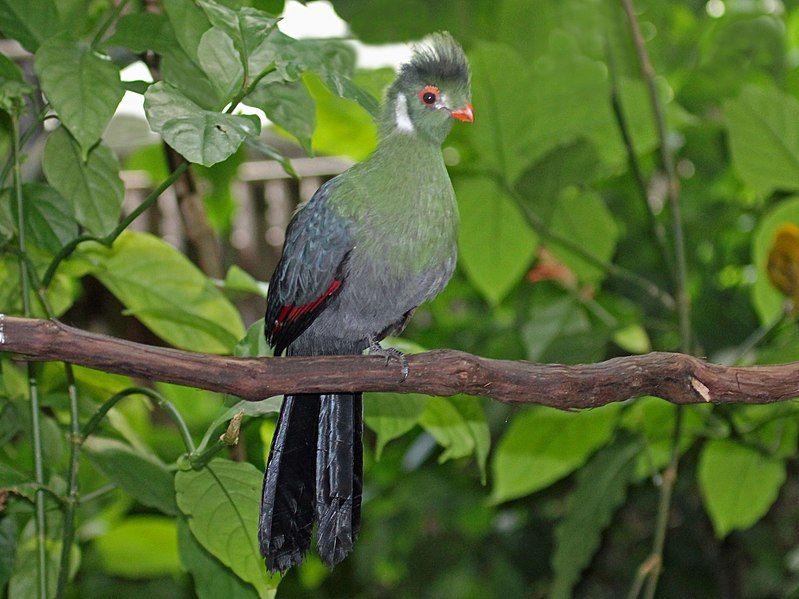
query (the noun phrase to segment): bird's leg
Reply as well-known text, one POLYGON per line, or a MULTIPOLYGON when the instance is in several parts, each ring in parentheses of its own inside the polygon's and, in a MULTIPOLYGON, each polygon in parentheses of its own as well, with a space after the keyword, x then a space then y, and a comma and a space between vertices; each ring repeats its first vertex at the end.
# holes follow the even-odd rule
POLYGON ((407 357, 400 351, 393 347, 383 348, 375 338, 370 338, 368 350, 371 357, 373 355, 385 357, 385 364, 388 365, 391 359, 394 358, 400 362, 402 375, 401 381, 404 381, 407 377, 409 373, 409 367, 407 357))

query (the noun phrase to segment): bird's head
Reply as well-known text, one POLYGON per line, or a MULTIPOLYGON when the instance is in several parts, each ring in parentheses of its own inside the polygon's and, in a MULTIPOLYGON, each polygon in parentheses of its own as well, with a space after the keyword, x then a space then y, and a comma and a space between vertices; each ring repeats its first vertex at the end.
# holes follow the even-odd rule
POLYGON ((440 144, 449 132, 453 119, 471 123, 474 119, 470 98, 470 72, 468 62, 462 48, 448 32, 440 32, 430 36, 415 48, 410 61, 402 65, 396 79, 388 91, 383 125, 385 132, 414 133, 440 144))

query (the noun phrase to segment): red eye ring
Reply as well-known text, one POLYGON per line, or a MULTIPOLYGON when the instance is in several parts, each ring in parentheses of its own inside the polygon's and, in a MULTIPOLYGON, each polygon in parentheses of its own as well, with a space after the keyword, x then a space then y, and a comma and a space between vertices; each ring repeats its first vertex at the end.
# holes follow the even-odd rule
POLYGON ((426 85, 419 93, 419 97, 421 101, 425 104, 429 106, 433 106, 437 102, 439 94, 439 90, 436 86, 430 85, 426 85))

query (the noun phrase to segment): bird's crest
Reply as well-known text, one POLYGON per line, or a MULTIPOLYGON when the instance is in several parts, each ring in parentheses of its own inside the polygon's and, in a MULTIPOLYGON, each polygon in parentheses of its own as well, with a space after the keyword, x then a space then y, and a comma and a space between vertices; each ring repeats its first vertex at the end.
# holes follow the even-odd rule
POLYGON ((470 72, 466 56, 460 44, 447 32, 438 32, 430 35, 414 48, 411 60, 401 67, 401 76, 410 76, 420 80, 443 80, 469 84, 470 72))

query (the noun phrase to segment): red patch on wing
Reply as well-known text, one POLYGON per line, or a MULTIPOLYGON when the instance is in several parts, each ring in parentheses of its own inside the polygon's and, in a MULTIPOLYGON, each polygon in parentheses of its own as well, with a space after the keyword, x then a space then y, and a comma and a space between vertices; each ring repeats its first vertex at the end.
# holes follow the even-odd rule
POLYGON ((311 313, 324 303, 324 302, 338 290, 341 285, 341 280, 334 279, 324 293, 319 297, 311 302, 296 306, 292 304, 288 304, 282 307, 279 312, 272 329, 272 334, 276 336, 286 324, 296 320, 302 316, 311 313))

